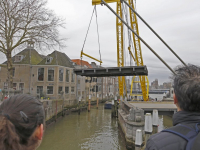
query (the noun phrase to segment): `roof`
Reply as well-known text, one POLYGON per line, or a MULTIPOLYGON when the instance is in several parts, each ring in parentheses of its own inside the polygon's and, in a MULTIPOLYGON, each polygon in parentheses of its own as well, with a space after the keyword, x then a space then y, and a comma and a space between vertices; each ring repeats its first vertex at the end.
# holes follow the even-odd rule
POLYGON ((73 62, 80 66, 87 66, 88 68, 92 68, 92 66, 86 61, 78 59, 72 59, 73 62))
POLYGON ((53 52, 47 56, 39 63, 37 64, 40 65, 58 65, 67 67, 74 68, 73 64, 70 58, 64 53, 57 51, 55 51, 53 52), (47 57, 51 57, 53 58, 51 62, 52 63, 46 63, 46 58, 49 58, 47 57))
MULTIPOLYGON (((12 63, 15 64, 30 64, 35 65, 42 61, 43 58, 41 56, 34 48, 27 48, 25 49, 12 57, 12 63), (15 62, 15 56, 16 56, 18 55, 23 55, 23 59, 21 61, 17 62, 15 62)), ((6 61, 2 64, 7 64, 7 61, 6 61)))

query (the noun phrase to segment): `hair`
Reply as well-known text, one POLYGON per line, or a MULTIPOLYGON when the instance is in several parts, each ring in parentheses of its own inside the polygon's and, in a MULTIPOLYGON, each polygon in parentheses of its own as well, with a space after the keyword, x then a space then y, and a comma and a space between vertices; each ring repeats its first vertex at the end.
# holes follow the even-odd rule
POLYGON ((3 150, 31 150, 36 149, 37 146, 39 146, 39 140, 35 138, 37 137, 32 136, 35 130, 39 125, 44 124, 44 117, 45 119, 43 104, 37 99, 36 98, 29 95, 23 94, 19 94, 21 95, 16 95, 4 100, 0 106, 0 149, 3 150))
POLYGON ((180 66, 175 69, 174 82, 174 90, 178 103, 179 108, 184 111, 195 112, 200 112, 200 67, 193 65, 189 64, 188 66, 180 66))

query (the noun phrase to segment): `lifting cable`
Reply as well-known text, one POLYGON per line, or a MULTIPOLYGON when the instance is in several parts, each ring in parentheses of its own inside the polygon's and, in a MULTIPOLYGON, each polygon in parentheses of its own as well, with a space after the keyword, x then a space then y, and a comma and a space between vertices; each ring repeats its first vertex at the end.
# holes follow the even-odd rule
MULTIPOLYGON (((100 60, 101 62, 101 55, 100 46, 99 33, 98 26, 97 13, 96 6, 95 4, 95 8, 96 20, 97 30, 98 40, 99 50, 100 60)), ((100 64, 101 66, 101 63, 100 64)))
MULTIPOLYGON (((98 39, 99 53, 100 57, 100 61, 101 61, 101 57, 100 46, 99 34, 98 25, 97 14, 96 5, 95 5, 93 10, 91 18, 89 24, 85 38, 81 52, 83 53, 83 51, 87 37, 90 27, 92 21, 93 15, 95 12, 96 19, 97 31, 98 39)), ((82 54, 81 56, 81 69, 82 67, 82 54)), ((101 66, 101 63, 100 64, 101 66)))
MULTIPOLYGON (((80 51, 84 52, 83 51, 87 37, 90 27, 93 16, 95 9, 96 5, 95 5, 93 10, 91 18, 89 24, 86 35, 83 45, 82 50, 80 51)), ((82 56, 81 58, 81 69, 82 67, 82 56)))
MULTIPOLYGON (((127 27, 128 37, 129 46, 132 47, 133 50, 134 45, 133 47, 133 43, 131 33, 129 29, 127 27)), ((123 3, 122 5, 122 9, 124 16, 125 14, 126 23, 128 24, 129 23, 128 20, 128 15, 127 17, 128 13, 127 11, 129 10, 125 9, 126 8, 127 8, 125 4, 125 7, 123 3)), ((135 62, 135 59, 132 55, 130 51, 129 50, 130 60, 130 67, 131 65, 131 60, 133 59, 135 62)), ((124 26, 126 27, 125 24, 124 26)), ((134 53, 134 50, 133 51, 134 53)))

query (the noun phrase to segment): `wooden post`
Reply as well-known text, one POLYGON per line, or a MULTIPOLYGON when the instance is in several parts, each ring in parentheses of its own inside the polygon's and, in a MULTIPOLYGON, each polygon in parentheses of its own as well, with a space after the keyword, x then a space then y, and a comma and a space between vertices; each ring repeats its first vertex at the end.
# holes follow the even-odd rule
POLYGON ((81 97, 79 97, 79 108, 78 113, 80 116, 81 106, 80 105, 81 101, 81 97))
POLYGON ((56 102, 56 114, 55 121, 57 121, 57 99, 56 102))
POLYGON ((115 117, 115 109, 114 100, 112 100, 112 109, 111 116, 114 117, 115 117))
POLYGON ((115 117, 118 117, 118 107, 117 96, 115 96, 114 104, 115 112, 115 117))
POLYGON ((88 106, 88 112, 90 112, 91 99, 91 95, 89 95, 88 106))
POLYGON ((97 109, 98 109, 99 97, 98 93, 97 96, 97 109))

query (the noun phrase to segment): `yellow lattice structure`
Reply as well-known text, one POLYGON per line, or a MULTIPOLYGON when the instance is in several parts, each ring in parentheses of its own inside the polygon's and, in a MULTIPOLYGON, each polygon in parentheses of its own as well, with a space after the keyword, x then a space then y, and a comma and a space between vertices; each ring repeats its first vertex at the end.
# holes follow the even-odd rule
MULTIPOLYGON (((117 43, 117 57, 118 67, 123 67, 124 65, 124 59, 123 40, 123 24, 121 20, 117 17, 116 21, 116 25, 117 43)), ((140 41, 133 33, 133 39, 135 51, 135 60, 132 52, 131 54, 133 58, 136 62, 137 66, 144 66, 143 61, 141 48, 140 41)), ((145 102, 146 100, 147 102, 148 98, 149 82, 147 76, 139 76, 139 82, 141 86, 142 91, 142 95, 145 102)), ((130 8, 129 7, 130 20, 131 26, 134 31, 139 35, 138 25, 136 16, 130 8)), ((116 12, 122 19, 123 14, 122 9, 122 4, 120 0, 103 0, 107 3, 111 3, 115 2, 117 3, 117 7, 116 12)), ((118 77, 119 87, 119 92, 120 96, 123 96, 125 87, 125 77, 118 77)), ((100 0, 92 0, 92 4, 94 5, 98 5, 102 3, 102 1, 100 0)), ((134 9, 134 5, 133 0, 128 0, 129 5, 134 9)), ((131 86, 132 87, 133 87, 134 80, 133 79, 131 86)), ((131 91, 130 94, 132 94, 132 89, 131 87, 131 91)), ((129 49, 130 53, 131 52, 130 50, 130 46, 129 49)))

